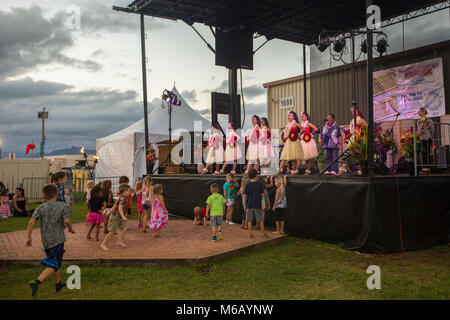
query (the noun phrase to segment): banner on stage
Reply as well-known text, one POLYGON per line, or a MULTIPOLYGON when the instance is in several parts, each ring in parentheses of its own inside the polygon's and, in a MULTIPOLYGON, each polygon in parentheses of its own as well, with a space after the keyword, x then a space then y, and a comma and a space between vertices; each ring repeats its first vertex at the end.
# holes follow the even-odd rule
POLYGON ((376 122, 418 118, 418 109, 422 107, 426 108, 428 112, 428 117, 437 117, 445 114, 445 99, 442 58, 438 58, 403 66, 374 72, 373 78, 374 104, 374 121, 376 122))

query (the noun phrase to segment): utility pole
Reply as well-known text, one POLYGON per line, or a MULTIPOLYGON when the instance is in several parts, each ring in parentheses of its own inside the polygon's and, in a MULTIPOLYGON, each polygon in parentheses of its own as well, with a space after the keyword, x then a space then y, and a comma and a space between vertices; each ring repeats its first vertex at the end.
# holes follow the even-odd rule
POLYGON ((48 112, 44 111, 46 110, 44 106, 43 111, 38 111, 38 119, 42 119, 42 135, 40 147, 40 157, 42 158, 44 157, 45 139, 45 120, 48 119, 48 112))

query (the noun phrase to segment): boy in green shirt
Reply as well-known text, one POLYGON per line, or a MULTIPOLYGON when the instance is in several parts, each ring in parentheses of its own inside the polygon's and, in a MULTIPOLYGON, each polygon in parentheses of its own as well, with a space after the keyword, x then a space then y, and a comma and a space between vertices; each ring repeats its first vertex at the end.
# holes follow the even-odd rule
POLYGON ((213 183, 210 188, 211 194, 206 201, 207 205, 206 210, 206 215, 210 217, 210 226, 212 230, 212 241, 217 241, 217 230, 218 232, 219 240, 222 240, 222 230, 221 226, 223 222, 223 214, 225 210, 225 205, 226 201, 224 197, 219 193, 219 186, 217 183, 213 183))

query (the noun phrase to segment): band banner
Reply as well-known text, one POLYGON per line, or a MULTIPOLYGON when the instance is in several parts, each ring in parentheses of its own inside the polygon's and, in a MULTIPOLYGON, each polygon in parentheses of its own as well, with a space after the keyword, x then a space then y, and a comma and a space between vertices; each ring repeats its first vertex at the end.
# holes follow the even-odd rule
POLYGON ((373 79, 374 92, 373 96, 374 100, 374 122, 388 121, 418 118, 418 109, 422 107, 426 108, 428 112, 428 117, 437 117, 445 114, 445 100, 442 57, 421 62, 399 67, 374 72, 373 79))

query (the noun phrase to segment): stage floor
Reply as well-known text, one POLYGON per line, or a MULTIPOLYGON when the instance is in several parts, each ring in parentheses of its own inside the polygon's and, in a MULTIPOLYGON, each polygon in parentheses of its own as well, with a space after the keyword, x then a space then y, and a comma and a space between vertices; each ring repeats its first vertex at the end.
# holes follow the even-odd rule
MULTIPOLYGON (((161 232, 159 238, 152 238, 151 233, 145 234, 137 228, 139 222, 130 220, 128 224, 129 229, 125 237, 126 248, 116 244, 117 236, 111 239, 109 245, 110 251, 105 251, 100 248, 100 242, 86 239, 86 236, 89 226, 83 223, 74 224, 75 234, 66 233, 64 264, 96 264, 100 263, 110 265, 160 264, 181 265, 196 263, 202 263, 214 260, 218 260, 248 251, 255 248, 275 244, 287 238, 287 236, 274 235, 269 231, 269 239, 264 239, 260 231, 254 231, 255 239, 249 239, 247 230, 240 229, 240 225, 223 225, 223 231, 224 241, 211 242, 211 235, 209 225, 205 226, 194 225, 188 220, 169 220, 169 224, 161 232)), ((42 248, 40 229, 34 229, 32 237, 33 243, 32 247, 26 247, 27 231, 23 230, 0 234, 0 264, 38 264, 46 256, 42 248)), ((101 229, 100 241, 104 236, 101 229)))

